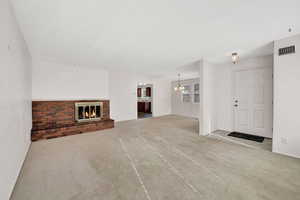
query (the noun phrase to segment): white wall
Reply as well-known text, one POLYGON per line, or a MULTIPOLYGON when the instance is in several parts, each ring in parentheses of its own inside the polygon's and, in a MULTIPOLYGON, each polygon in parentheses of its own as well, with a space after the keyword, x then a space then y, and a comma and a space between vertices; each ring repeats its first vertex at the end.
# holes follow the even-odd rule
POLYGON ((32 96, 33 100, 53 100, 76 99, 108 99, 109 95, 108 88, 108 71, 94 67, 76 66, 67 65, 63 64, 58 64, 53 62, 49 62, 33 60, 32 79, 32 96))
POLYGON ((215 66, 203 60, 199 62, 200 78, 200 103, 199 108, 200 106, 199 125, 199 134, 202 135, 207 135, 216 130, 216 119, 214 102, 215 98, 215 86, 216 82, 215 71, 215 66))
POLYGON ((150 78, 134 72, 117 70, 119 71, 110 70, 109 73, 109 95, 110 103, 111 117, 117 121, 121 121, 128 120, 137 119, 137 91, 138 83, 145 83, 153 85, 153 92, 152 90, 153 98, 153 117, 159 116, 166 115, 170 114, 171 106, 170 104, 171 100, 171 93, 170 89, 171 85, 171 81, 166 79, 156 79, 150 78))
POLYGON ((300 96, 299 92, 300 84, 300 35, 296 36, 277 41, 275 41, 274 50, 274 118, 273 141, 273 151, 276 152, 293 156, 300 157, 300 120, 299 116, 300 112, 300 96), (295 44, 296 48, 296 53, 282 56, 278 56, 278 49, 284 47, 290 46, 295 44))
POLYGON ((167 79, 157 79, 152 81, 153 87, 153 116, 156 117, 160 116, 167 115, 171 114, 171 80, 167 79))
POLYGON ((154 84, 153 95, 154 100, 153 105, 153 115, 157 116, 166 114, 170 114, 170 99, 168 95, 170 94, 170 81, 162 80, 154 80, 131 71, 110 70, 110 71, 94 67, 74 66, 45 61, 40 61, 34 60, 32 72, 32 100, 54 100, 77 99, 110 99, 110 110, 111 118, 119 121, 137 119, 137 87, 139 82, 154 84))
POLYGON ((233 75, 233 71, 237 70, 254 68, 265 67, 273 67, 273 56, 264 56, 262 57, 257 57, 245 60, 241 60, 238 64, 233 65, 232 63, 220 64, 216 65, 203 61, 199 61, 200 79, 200 101, 199 128, 200 134, 205 135, 209 134, 216 130, 223 130, 232 131, 234 126, 233 103, 233 87, 232 83, 233 75))
POLYGON ((190 117, 198 118, 199 116, 199 112, 200 108, 199 107, 199 103, 194 103, 194 95, 193 97, 194 84, 198 83, 199 85, 200 81, 199 78, 196 78, 192 79, 182 80, 181 83, 183 86, 188 85, 191 87, 191 102, 183 102, 182 99, 182 93, 180 92, 175 92, 173 88, 177 86, 178 82, 179 81, 172 81, 171 91, 172 95, 171 102, 171 108, 172 114, 180 115, 190 117))
POLYGON ((213 103, 215 110, 215 116, 214 120, 216 128, 222 130, 232 131, 234 126, 233 103, 233 81, 232 83, 233 77, 233 71, 236 70, 256 68, 265 67, 273 67, 273 56, 263 56, 261 57, 257 57, 245 60, 242 60, 235 65, 231 63, 220 65, 215 65, 214 76, 215 84, 214 89, 214 93, 215 97, 213 103))
POLYGON ((109 71, 109 92, 110 106, 110 110, 111 118, 117 121, 129 120, 133 119, 137 119, 137 84, 138 86, 137 76, 135 73, 122 71, 109 71))
POLYGON ((8 200, 13 188, 30 144, 31 114, 31 58, 17 24, 14 15, 10 6, 10 1, 6 0, 0 0, 0 7, 0 83, 0 138, 0 200, 8 200))

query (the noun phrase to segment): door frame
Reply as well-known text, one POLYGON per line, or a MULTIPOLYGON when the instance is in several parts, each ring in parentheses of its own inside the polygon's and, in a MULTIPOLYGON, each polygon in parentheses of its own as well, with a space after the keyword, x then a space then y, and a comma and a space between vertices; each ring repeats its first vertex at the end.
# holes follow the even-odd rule
POLYGON ((269 68, 271 69, 272 77, 272 101, 271 118, 272 126, 271 124, 272 136, 273 138, 273 121, 274 115, 273 111, 274 101, 274 80, 273 73, 274 75, 274 70, 273 66, 270 66, 266 65, 264 66, 254 67, 240 68, 232 69, 231 72, 231 100, 230 104, 231 110, 231 118, 232 123, 231 125, 232 129, 230 130, 235 131, 236 131, 235 126, 236 121, 235 118, 235 110, 233 104, 234 104, 235 94, 235 83, 236 85, 235 74, 236 72, 247 71, 263 69, 267 69, 269 68))
MULTIPOLYGON (((154 115, 154 91, 153 93, 154 89, 154 83, 150 82, 151 83, 147 83, 143 85, 139 85, 139 83, 135 84, 137 85, 137 87, 136 91, 137 91, 139 87, 147 89, 145 88, 150 87, 151 89, 151 94, 150 92, 151 98, 151 114, 152 116, 150 118, 156 117, 154 115)), ((136 92, 136 106, 135 105, 136 111, 136 118, 137 120, 141 119, 145 119, 143 118, 139 118, 138 115, 138 92, 136 92)), ((141 94, 142 96, 142 92, 141 90, 141 94)))

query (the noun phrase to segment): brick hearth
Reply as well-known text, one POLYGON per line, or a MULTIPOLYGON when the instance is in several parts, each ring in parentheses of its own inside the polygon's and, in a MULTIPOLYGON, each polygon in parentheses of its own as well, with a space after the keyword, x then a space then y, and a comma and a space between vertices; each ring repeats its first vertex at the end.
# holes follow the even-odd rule
POLYGON ((31 136, 31 140, 35 141, 43 139, 48 139, 71 135, 100 130, 106 129, 114 127, 114 120, 110 119, 109 100, 80 100, 76 101, 72 100, 73 101, 32 101, 32 117, 33 123, 31 136), (103 116, 101 120, 97 121, 84 122, 80 122, 75 121, 75 102, 103 102, 103 116))

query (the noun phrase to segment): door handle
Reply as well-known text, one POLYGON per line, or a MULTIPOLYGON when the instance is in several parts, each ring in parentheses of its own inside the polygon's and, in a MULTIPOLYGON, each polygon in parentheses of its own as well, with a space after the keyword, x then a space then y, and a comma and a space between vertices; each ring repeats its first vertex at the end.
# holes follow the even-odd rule
POLYGON ((235 103, 234 107, 238 107, 237 103, 236 105, 235 103))

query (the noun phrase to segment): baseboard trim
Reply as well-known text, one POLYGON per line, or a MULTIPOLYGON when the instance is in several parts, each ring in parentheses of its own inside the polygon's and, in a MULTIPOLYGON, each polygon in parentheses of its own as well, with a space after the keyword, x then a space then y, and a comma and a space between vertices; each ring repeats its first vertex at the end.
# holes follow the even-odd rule
POLYGON ((20 168, 17 176, 15 180, 13 188, 9 196, 9 199, 11 199, 13 192, 14 194, 15 187, 20 176, 22 170, 24 166, 26 159, 27 161, 29 151, 31 147, 32 143, 30 139, 30 142, 27 148, 27 150, 25 154, 25 156, 23 160, 22 164, 20 168))

